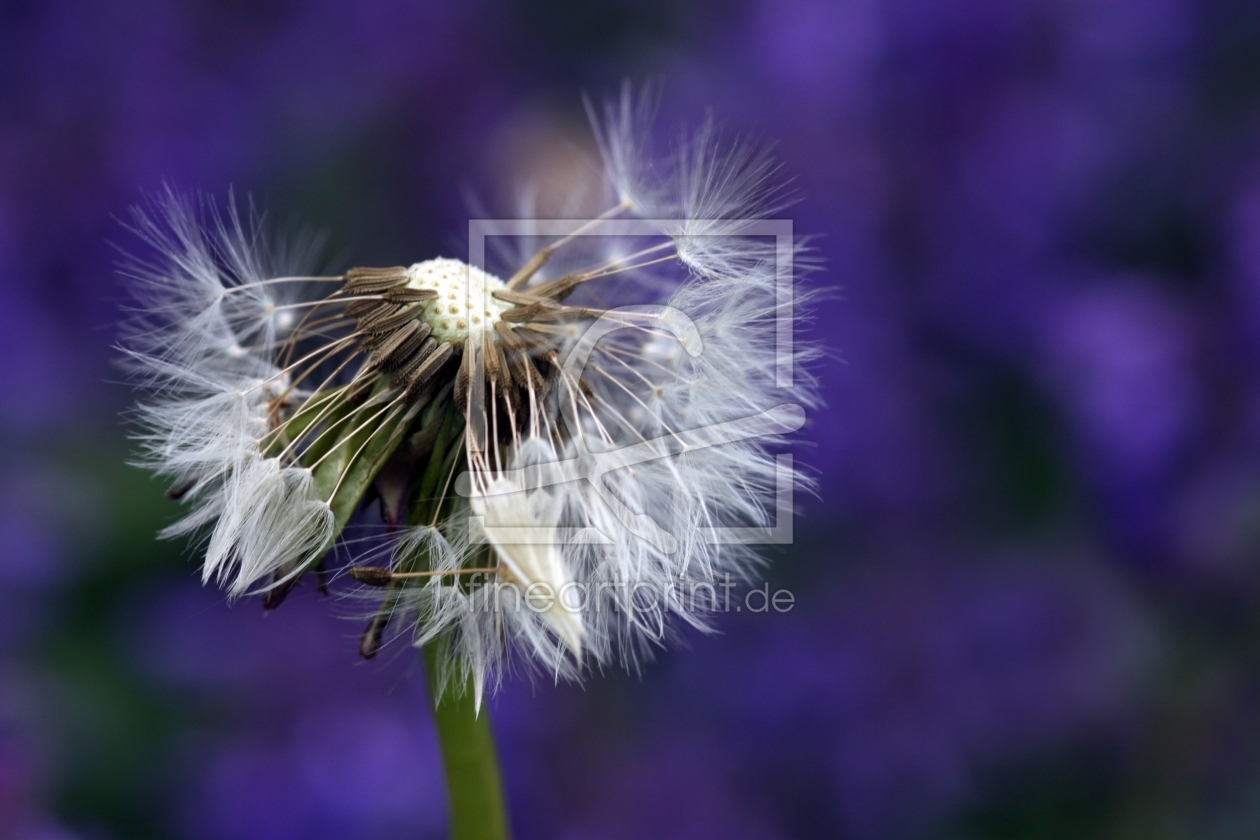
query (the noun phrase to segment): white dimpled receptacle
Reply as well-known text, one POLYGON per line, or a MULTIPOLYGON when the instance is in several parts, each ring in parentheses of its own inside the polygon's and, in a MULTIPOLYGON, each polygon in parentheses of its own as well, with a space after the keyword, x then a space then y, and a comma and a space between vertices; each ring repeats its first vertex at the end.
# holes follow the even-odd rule
POLYGON ((410 288, 437 291, 437 298, 424 303, 421 317, 431 328, 433 338, 439 341, 462 344, 471 331, 479 331, 493 327, 501 318, 502 313, 514 306, 491 296, 494 291, 506 288, 506 284, 499 278, 456 259, 439 258, 412 265, 408 270, 410 288))

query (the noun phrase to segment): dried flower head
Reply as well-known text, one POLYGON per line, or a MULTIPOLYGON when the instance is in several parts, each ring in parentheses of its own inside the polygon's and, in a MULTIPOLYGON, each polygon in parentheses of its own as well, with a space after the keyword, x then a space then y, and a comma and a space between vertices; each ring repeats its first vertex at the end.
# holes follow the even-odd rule
POLYGON ((747 579, 759 562, 750 547, 712 540, 713 527, 760 523, 779 479, 771 444, 800 426, 813 389, 802 371, 787 389, 776 386, 778 365, 803 354, 777 344, 783 303, 776 280, 783 247, 746 231, 777 207, 770 160, 707 126, 663 161, 648 154, 648 101, 625 94, 594 121, 605 168, 596 190, 604 206, 505 265, 504 278, 459 260, 439 257, 408 266, 355 268, 337 276, 311 276, 305 252, 268 248, 256 224, 166 195, 151 212, 137 212, 135 226, 160 257, 127 267, 140 301, 123 349, 146 400, 137 408, 145 464, 169 479, 190 512, 163 535, 204 534, 203 575, 236 596, 258 591, 273 608, 305 572, 319 569, 339 542, 351 556, 349 575, 377 599, 361 651, 373 657, 390 628, 443 651, 441 682, 482 692, 516 651, 560 678, 615 660, 631 666, 667 636, 672 618, 702 628, 725 576, 747 579), (370 500, 378 501, 383 533, 364 551, 343 537, 352 516, 370 500))

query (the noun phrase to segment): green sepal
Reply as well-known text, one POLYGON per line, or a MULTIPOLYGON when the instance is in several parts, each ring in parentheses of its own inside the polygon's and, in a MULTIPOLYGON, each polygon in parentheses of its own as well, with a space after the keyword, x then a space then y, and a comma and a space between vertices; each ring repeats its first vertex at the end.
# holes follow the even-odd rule
MULTIPOLYGON (((358 427, 353 422, 354 414, 364 402, 365 395, 362 388, 351 385, 336 389, 333 398, 318 411, 301 418, 302 430, 306 432, 303 442, 306 448, 302 456, 302 463, 308 465, 315 463, 335 446, 343 437, 358 427), (318 428, 310 431, 306 428, 318 421, 318 428)), ((289 422, 298 419, 299 415, 295 415, 289 422)))
POLYGON ((413 497, 415 501, 409 515, 408 524, 415 525, 434 520, 445 500, 434 498, 456 466, 455 461, 462 453, 463 417, 449 405, 452 410, 447 411, 443 419, 441 428, 434 442, 428 463, 413 497))
MULTIPOLYGON (((296 411, 269 433, 262 453, 269 458, 277 457, 289 450, 294 441, 300 441, 309 449, 311 443, 319 438, 320 432, 311 426, 317 424, 320 430, 327 431, 339 421, 345 418, 353 406, 345 397, 345 387, 340 387, 311 398, 301 405, 296 411)), ((329 435, 330 441, 325 443, 323 449, 327 450, 333 436, 329 435)), ((306 463, 313 462, 303 456, 302 460, 306 463)), ((294 447, 298 453, 302 453, 301 447, 294 447)))
MULTIPOLYGON (((344 385, 319 394, 304 402, 282 425, 278 430, 276 443, 281 450, 297 439, 306 435, 310 430, 311 424, 317 421, 327 429, 328 424, 344 417, 347 404, 336 405, 338 400, 344 400, 345 390, 344 385)), ((307 441, 308 445, 316 437, 312 434, 307 441)))
POLYGON ((328 502, 334 515, 335 528, 334 539, 338 536, 370 488, 377 474, 400 444, 422 404, 418 403, 382 411, 388 400, 378 392, 346 420, 330 449, 319 457, 323 458, 314 472, 316 494, 328 502), (371 417, 380 414, 375 422, 369 422, 371 417))

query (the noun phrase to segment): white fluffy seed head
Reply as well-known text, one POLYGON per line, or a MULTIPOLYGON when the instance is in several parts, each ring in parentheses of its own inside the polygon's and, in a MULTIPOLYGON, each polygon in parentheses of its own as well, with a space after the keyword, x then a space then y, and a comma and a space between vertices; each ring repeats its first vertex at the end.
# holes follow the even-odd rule
POLYGON ((462 344, 471 330, 480 331, 493 327, 501 318, 502 313, 513 306, 492 296, 492 292, 508 288, 502 279, 456 259, 437 258, 412 265, 408 270, 410 288, 437 291, 438 297, 425 304, 421 317, 431 327, 433 339, 444 342, 462 344))
MULTIPOLYGON (((748 220, 763 218, 777 206, 768 159, 706 127, 668 159, 651 157, 646 121, 652 101, 626 93, 597 128, 605 163, 609 213, 653 225, 643 241, 576 237, 546 267, 552 278, 594 271, 592 284, 572 290, 589 305, 616 308, 616 328, 586 347, 590 317, 566 314, 540 332, 562 360, 585 347, 592 363, 568 375, 523 359, 529 398, 514 406, 493 394, 480 406, 510 434, 478 438, 465 426, 464 456, 477 452, 483 462, 481 493, 450 497, 450 513, 394 537, 392 570, 424 570, 379 606, 382 618, 409 612, 417 645, 437 645, 436 687, 460 691, 471 683, 477 702, 513 662, 528 663, 557 680, 619 662, 632 669, 674 635, 674 624, 704 628, 726 580, 755 580, 760 560, 750 547, 709 541, 712 526, 762 526, 781 485, 776 452, 781 433, 725 441, 713 431, 749 421, 786 402, 813 405, 815 385, 802 365, 814 356, 802 342, 790 351, 800 366, 790 394, 777 386, 778 245, 745 234, 748 220), (537 487, 533 476, 579 462, 585 478, 537 487), (653 270, 621 271, 640 255, 653 270), (618 461, 622 450, 653 457, 618 461)), ((341 529, 308 468, 278 462, 271 434, 276 418, 303 402, 314 377, 288 379, 281 365, 304 366, 283 342, 302 325, 308 296, 330 290, 288 282, 311 274, 307 268, 266 264, 254 251, 257 238, 234 215, 203 230, 193 210, 173 200, 164 221, 140 220, 139 231, 162 250, 163 260, 133 270, 146 304, 128 351, 138 377, 155 395, 139 409, 147 462, 174 482, 195 509, 166 535, 207 528, 205 574, 237 594, 281 582, 325 553, 341 529)), ((406 268, 408 288, 437 293, 414 309, 438 341, 458 345, 494 327, 514 305, 494 297, 505 281, 456 259, 432 259, 406 268)), ((808 262, 794 246, 791 261, 798 271, 808 262)), ((475 350, 464 359, 503 362, 475 350)))

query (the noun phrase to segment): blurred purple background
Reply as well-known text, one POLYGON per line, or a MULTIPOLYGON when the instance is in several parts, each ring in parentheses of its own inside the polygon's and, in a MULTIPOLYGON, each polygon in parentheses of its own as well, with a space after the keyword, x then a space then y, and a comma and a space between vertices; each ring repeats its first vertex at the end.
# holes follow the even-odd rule
POLYGON ((580 95, 615 91, 623 78, 663 80, 662 130, 714 111, 733 130, 772 140, 801 200, 787 212, 827 264, 812 282, 837 288, 808 329, 833 355, 820 372, 828 408, 814 413, 799 459, 820 477, 819 498, 805 500, 794 547, 774 553, 770 584, 797 594, 790 614, 724 616, 720 634, 665 654, 640 677, 611 674, 581 688, 512 682, 493 702, 514 821, 520 838, 1247 838, 1260 836, 1260 5, 1242 0, 754 0, 679 5, 665 0, 357 3, 2 0, 0 25, 0 840, 71 838, 380 838, 444 836, 444 790, 416 660, 404 651, 372 664, 356 661, 358 625, 306 586, 273 615, 200 587, 188 552, 152 537, 175 514, 160 485, 124 465, 128 446, 119 413, 131 399, 110 364, 122 290, 113 274, 126 209, 161 187, 254 196, 276 220, 326 232, 332 255, 352 264, 391 264, 459 253, 470 189, 498 207, 528 178, 561 189, 586 138, 580 95))

